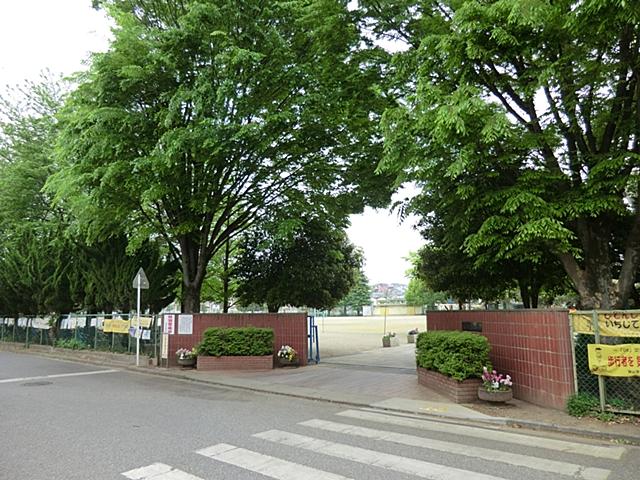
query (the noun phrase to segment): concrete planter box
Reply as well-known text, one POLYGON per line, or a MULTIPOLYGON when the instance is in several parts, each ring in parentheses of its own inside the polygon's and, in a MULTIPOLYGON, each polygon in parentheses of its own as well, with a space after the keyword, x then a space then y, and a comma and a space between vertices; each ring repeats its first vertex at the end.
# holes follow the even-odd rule
POLYGON ((273 355, 259 356, 223 356, 219 357, 198 355, 196 366, 198 370, 206 371, 225 370, 268 370, 273 369, 273 355))
POLYGON ((469 403, 478 401, 478 388, 483 384, 480 379, 473 378, 460 381, 451 378, 434 371, 428 370, 421 367, 417 367, 418 383, 447 397, 456 403, 469 403))
POLYGON ((513 399, 513 394, 512 390, 498 391, 488 391, 481 385, 478 389, 478 398, 481 400, 494 403, 503 403, 509 401, 513 399))
POLYGON ((384 336, 383 335, 382 340, 383 347, 392 347, 399 346, 399 341, 397 337, 398 336, 390 337, 384 336))

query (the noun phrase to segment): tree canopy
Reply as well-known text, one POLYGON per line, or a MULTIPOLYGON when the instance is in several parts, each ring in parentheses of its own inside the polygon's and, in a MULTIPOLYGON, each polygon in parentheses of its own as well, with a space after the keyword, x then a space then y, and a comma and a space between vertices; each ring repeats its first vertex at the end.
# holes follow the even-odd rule
POLYGON ((290 232, 279 231, 278 224, 272 224, 271 228, 263 226, 250 230, 241 241, 240 252, 235 264, 235 271, 238 282, 237 294, 242 305, 266 303, 270 312, 277 312, 281 306, 309 307, 324 310, 332 309, 351 289, 355 284, 357 275, 362 262, 361 254, 348 240, 345 231, 323 219, 315 218, 306 218, 290 232))
POLYGON ((266 1, 143 0, 106 0, 93 3, 107 10, 115 23, 114 39, 108 52, 94 56, 90 70, 69 100, 61 116, 61 134, 58 144, 62 170, 51 179, 47 187, 72 209, 93 238, 106 238, 114 224, 125 226, 134 246, 151 235, 162 237, 173 259, 180 262, 182 277, 182 309, 199 312, 200 292, 210 260, 224 245, 264 216, 285 216, 315 210, 342 218, 369 203, 383 204, 389 197, 389 175, 372 175, 383 148, 377 121, 388 102, 377 87, 384 53, 379 49, 367 48, 346 1, 329 2, 322 0, 266 1))
MULTIPOLYGON (((633 296, 640 255, 640 212, 638 204, 638 173, 640 146, 639 96, 640 64, 640 11, 633 2, 612 2, 605 0, 513 1, 487 0, 398 1, 392 6, 371 0, 359 2, 373 32, 381 38, 392 38, 405 44, 392 63, 398 106, 385 112, 385 168, 399 174, 401 179, 416 179, 444 201, 457 206, 459 216, 446 216, 445 230, 454 230, 464 223, 462 249, 475 260, 491 257, 540 265, 542 257, 555 257, 579 294, 582 308, 626 307, 633 296)), ((434 208, 424 215, 438 215, 434 208)))

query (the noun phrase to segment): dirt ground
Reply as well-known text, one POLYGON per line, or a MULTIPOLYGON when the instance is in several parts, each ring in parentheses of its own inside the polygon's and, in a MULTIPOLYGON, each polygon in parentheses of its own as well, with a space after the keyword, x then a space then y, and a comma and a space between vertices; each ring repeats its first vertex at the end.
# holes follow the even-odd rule
POLYGON ((407 344, 407 332, 416 328, 421 332, 426 330, 426 315, 418 316, 386 316, 340 317, 316 317, 321 357, 326 358, 354 354, 375 349, 382 348, 382 337, 385 332, 395 332, 400 344, 407 344))

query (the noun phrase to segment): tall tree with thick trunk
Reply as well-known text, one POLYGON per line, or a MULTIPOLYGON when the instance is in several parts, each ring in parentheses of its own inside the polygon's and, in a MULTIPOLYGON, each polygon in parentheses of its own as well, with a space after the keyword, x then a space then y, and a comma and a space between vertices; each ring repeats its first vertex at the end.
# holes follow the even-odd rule
POLYGON ((407 49, 397 54, 395 63, 402 105, 386 114, 387 166, 403 171, 408 176, 422 173, 425 181, 438 180, 425 171, 437 164, 454 187, 459 179, 476 176, 481 183, 510 164, 516 166, 511 184, 498 184, 474 191, 472 184, 451 194, 478 210, 487 205, 480 228, 467 239, 466 250, 477 256, 496 244, 504 257, 524 252, 530 245, 558 258, 580 296, 581 307, 626 307, 633 292, 640 255, 640 206, 638 202, 638 168, 640 164, 640 10, 634 2, 616 2, 605 0, 513 1, 489 0, 398 1, 390 8, 375 0, 359 2, 374 32, 404 42, 407 49))
POLYGON ((382 199, 389 188, 381 188, 386 178, 371 175, 381 153, 381 138, 376 125, 386 102, 377 86, 382 51, 360 49, 363 44, 353 13, 348 10, 346 1, 306 0, 283 1, 109 0, 95 2, 107 9, 116 24, 110 51, 95 56, 90 71, 72 97, 62 118, 63 132, 60 141, 60 159, 67 166, 50 184, 59 197, 72 205, 95 236, 104 236, 114 222, 124 225, 141 241, 151 235, 162 237, 182 270, 182 310, 199 312, 201 290, 210 259, 231 240, 266 213, 280 215, 316 208, 341 212, 362 208, 368 188, 382 199))

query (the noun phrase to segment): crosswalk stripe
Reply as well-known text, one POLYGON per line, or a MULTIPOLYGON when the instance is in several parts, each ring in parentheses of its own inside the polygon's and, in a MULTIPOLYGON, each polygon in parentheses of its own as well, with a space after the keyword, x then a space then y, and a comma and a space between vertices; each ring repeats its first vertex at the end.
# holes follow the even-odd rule
POLYGON ((399 456, 353 446, 277 430, 272 430, 252 435, 255 437, 273 442, 307 450, 338 458, 344 459, 385 469, 408 474, 432 480, 467 480, 471 478, 475 480, 506 480, 501 477, 488 475, 399 456))
POLYGON ((611 472, 605 469, 586 467, 580 465, 500 451, 484 448, 436 440, 405 434, 356 426, 315 419, 302 422, 298 424, 307 427, 399 444, 403 445, 435 450, 460 455, 483 459, 490 459, 494 461, 556 474, 571 476, 575 475, 585 480, 606 480, 611 472))
POLYGON ((277 479, 288 480, 295 478, 298 480, 351 480, 346 477, 273 457, 248 450, 231 445, 221 443, 195 452, 209 458, 243 468, 262 475, 277 479))
POLYGON ((495 441, 546 449, 562 452, 609 459, 619 460, 626 451, 625 447, 592 445, 540 437, 524 435, 485 428, 472 427, 431 421, 414 418, 389 415, 368 411, 348 410, 336 414, 339 416, 410 428, 478 438, 488 441, 495 441))
POLYGON ((203 480, 200 478, 162 463, 155 463, 148 466, 135 469, 122 473, 123 476, 133 480, 203 480))

